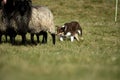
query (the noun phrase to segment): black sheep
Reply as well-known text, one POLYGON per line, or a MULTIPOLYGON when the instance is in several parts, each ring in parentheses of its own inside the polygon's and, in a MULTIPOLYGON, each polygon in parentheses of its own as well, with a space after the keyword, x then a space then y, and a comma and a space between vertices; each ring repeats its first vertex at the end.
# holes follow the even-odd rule
POLYGON ((31 0, 2 0, 1 3, 3 14, 4 15, 2 15, 5 20, 7 24, 6 26, 7 26, 6 32, 10 37, 12 43, 16 42, 15 41, 15 38, 16 34, 20 34, 22 37, 22 43, 24 43, 25 45, 26 41, 26 34, 28 30, 28 25, 30 20, 31 14, 31 7, 32 3, 31 0))
POLYGON ((1 4, 0 5, 2 12, 1 18, 2 20, 0 21, 4 22, 2 24, 4 23, 5 24, 4 28, 7 28, 5 30, 5 34, 9 35, 10 37, 11 43, 14 44, 15 40, 16 33, 15 28, 15 26, 13 26, 14 21, 13 18, 15 7, 13 3, 14 3, 14 0, 1 0, 1 4), (5 21, 2 21, 3 20, 5 21))
POLYGON ((31 11, 32 13, 31 8, 32 3, 31 0, 15 0, 15 6, 14 19, 16 23, 17 27, 17 33, 22 36, 22 43, 25 44, 26 42, 26 34, 28 31, 28 27, 31 16, 31 11))

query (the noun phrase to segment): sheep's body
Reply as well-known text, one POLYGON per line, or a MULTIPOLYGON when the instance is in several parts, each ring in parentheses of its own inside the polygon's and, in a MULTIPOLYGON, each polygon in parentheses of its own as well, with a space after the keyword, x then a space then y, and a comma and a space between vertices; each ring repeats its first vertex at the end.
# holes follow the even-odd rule
MULTIPOLYGON (((38 34, 42 31, 46 32, 50 32, 50 33, 52 36, 53 40, 53 44, 55 44, 55 28, 53 19, 53 15, 51 11, 46 7, 42 6, 33 7, 35 6, 32 7, 32 12, 30 21, 28 29, 31 34, 38 34)), ((35 40, 33 38, 34 35, 30 37, 33 37, 31 39, 35 40)), ((43 35, 44 37, 44 34, 43 35)))
POLYGON ((32 7, 32 12, 31 19, 29 25, 29 29, 30 33, 39 33, 41 31, 47 31, 51 33, 55 33, 55 28, 53 20, 53 15, 51 11, 46 7, 40 6, 36 6, 38 7, 32 7))
POLYGON ((15 29, 16 29, 15 25, 15 21, 12 19, 9 20, 8 17, 3 15, 3 10, 1 10, 0 13, 1 14, 0 17, 0 41, 1 43, 1 39, 2 35, 5 35, 6 39, 7 42, 7 35, 10 36, 10 40, 13 45, 15 41, 16 32, 15 29))
POLYGON ((31 15, 31 4, 32 4, 31 0, 15 0, 15 8, 14 15, 14 19, 16 23, 15 23, 17 26, 17 33, 22 36, 22 43, 25 44, 26 42, 26 34, 28 31, 28 27, 31 15))
MULTIPOLYGON (((16 33, 15 29, 13 24, 14 24, 13 16, 14 10, 14 5, 11 4, 13 4, 13 0, 2 0, 1 3, 1 13, 2 11, 1 18, 1 23, 2 21, 1 25, 2 23, 1 30, 3 30, 2 28, 3 28, 4 27, 4 31, 6 32, 3 33, 10 36, 11 43, 14 44, 16 33), (2 26, 3 26, 3 27, 2 27, 2 26)), ((2 31, 2 32, 3 32, 3 31, 2 31)))
POLYGON ((2 10, 0 10, 0 42, 1 44, 1 39, 2 35, 6 35, 6 31, 7 27, 5 22, 2 17, 2 10))
POLYGON ((22 35, 22 43, 25 43, 26 41, 26 36, 25 36, 28 30, 28 26, 31 15, 30 12, 31 14, 31 0, 4 0, 0 1, 0 3, 3 5, 0 5, 1 10, 2 8, 3 13, 2 15, 5 20, 6 26, 5 24, 6 30, 6 35, 7 33, 10 37, 12 43, 13 45, 15 41, 15 37, 17 33, 21 35, 22 35))

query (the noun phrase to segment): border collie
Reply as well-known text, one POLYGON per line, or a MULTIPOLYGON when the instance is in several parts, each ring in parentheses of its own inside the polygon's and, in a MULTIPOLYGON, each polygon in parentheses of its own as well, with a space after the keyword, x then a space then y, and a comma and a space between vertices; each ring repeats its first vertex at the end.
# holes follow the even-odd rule
POLYGON ((80 25, 77 21, 73 21, 69 23, 65 23, 62 27, 57 27, 57 34, 59 37, 61 42, 62 40, 63 42, 64 38, 70 37, 72 43, 74 41, 74 37, 78 42, 79 40, 78 35, 81 35, 82 37, 82 29, 80 25))

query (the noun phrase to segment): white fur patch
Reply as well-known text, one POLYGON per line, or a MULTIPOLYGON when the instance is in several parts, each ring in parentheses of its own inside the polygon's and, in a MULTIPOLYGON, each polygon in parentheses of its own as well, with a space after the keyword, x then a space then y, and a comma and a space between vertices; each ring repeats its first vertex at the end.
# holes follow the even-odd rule
POLYGON ((65 25, 61 26, 64 27, 65 27, 65 25))
POLYGON ((78 30, 79 35, 82 33, 80 32, 82 31, 78 30))
POLYGON ((60 37, 60 41, 63 41, 63 37, 60 37))
POLYGON ((71 36, 71 32, 67 32, 66 36, 69 37, 67 36, 71 36))
POLYGON ((69 37, 71 38, 71 42, 75 41, 74 40, 74 36, 69 37))

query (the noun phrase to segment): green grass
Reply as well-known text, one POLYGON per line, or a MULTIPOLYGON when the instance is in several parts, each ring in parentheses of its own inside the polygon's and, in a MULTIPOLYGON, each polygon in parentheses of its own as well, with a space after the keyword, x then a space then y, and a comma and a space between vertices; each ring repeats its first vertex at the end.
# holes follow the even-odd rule
MULTIPOLYGON (((118 21, 115 25, 114 20, 115 1, 113 0, 57 0, 59 1, 53 0, 33 0, 33 4, 36 5, 44 5, 49 7, 52 11, 54 15, 54 16, 55 25, 62 25, 66 22, 68 22, 74 20, 79 21, 81 26, 83 30, 83 34, 84 40, 78 41, 80 42, 74 41, 73 43, 68 40, 63 41, 65 42, 60 42, 58 38, 57 37, 56 45, 52 45, 51 37, 49 34, 48 43, 44 45, 43 44, 33 45, 30 44, 26 45, 27 46, 21 45, 14 45, 14 46, 9 43, 4 43, 0 44, 0 80, 119 80, 120 78, 120 34, 120 6, 119 4, 118 13, 118 21)), ((16 36, 16 41, 19 43, 21 40, 20 36, 16 36)), ((30 39, 29 34, 27 35, 28 43, 29 43, 30 39)), ((3 40, 4 42, 4 38, 3 36, 3 40)))

